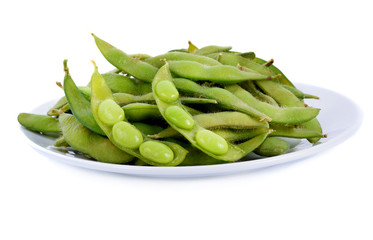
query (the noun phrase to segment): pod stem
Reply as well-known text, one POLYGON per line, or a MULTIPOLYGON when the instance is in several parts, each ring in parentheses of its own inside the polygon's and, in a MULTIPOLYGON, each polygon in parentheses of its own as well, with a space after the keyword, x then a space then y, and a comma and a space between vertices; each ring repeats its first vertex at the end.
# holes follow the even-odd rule
POLYGON ((64 88, 61 82, 57 81, 56 80, 56 85, 62 89, 63 91, 64 89, 64 88))
POLYGON ((274 59, 271 59, 264 64, 265 67, 269 67, 274 63, 274 59))

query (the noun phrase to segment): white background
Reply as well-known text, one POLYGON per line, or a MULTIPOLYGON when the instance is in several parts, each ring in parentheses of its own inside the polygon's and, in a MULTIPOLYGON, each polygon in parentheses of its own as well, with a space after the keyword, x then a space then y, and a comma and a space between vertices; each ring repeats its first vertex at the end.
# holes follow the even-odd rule
POLYGON ((373 183, 372 132, 372 60, 373 50, 371 1, 263 1, 117 1, 58 1, 31 1, 9 1, 0 5, 1 116, 0 205, 0 239, 224 239, 373 239, 373 206, 372 187, 373 183), (188 179, 161 179, 134 177, 88 170, 69 166, 41 156, 28 145, 16 119, 18 112, 26 112, 46 101, 63 95, 54 83, 63 79, 62 60, 68 57, 71 73, 77 84, 87 84, 93 69, 89 59, 94 59, 102 72, 112 68, 96 49, 90 31, 129 53, 143 52, 152 55, 160 54, 170 49, 186 47, 189 39, 197 46, 212 45, 232 45, 237 51, 255 51, 258 56, 267 59, 274 58, 276 65, 294 82, 306 83, 334 90, 354 100, 364 110, 364 120, 360 129, 354 136, 328 151, 304 160, 258 171, 219 177, 188 179))

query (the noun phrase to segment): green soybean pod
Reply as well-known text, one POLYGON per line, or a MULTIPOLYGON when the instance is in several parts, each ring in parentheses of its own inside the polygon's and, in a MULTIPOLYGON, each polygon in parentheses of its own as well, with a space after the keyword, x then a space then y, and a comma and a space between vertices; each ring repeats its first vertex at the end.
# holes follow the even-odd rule
MULTIPOLYGON (((216 113, 206 113, 195 115, 193 116, 195 121, 202 127, 210 130, 219 129, 247 129, 264 128, 268 129, 268 123, 264 121, 259 121, 250 117, 246 114, 239 112, 218 112, 216 113)), ((177 131, 174 128, 170 127, 150 137, 157 139, 162 138, 167 138, 177 136, 179 135, 177 131)))
POLYGON ((269 75, 263 75, 258 73, 242 71, 236 67, 231 66, 227 65, 209 66, 193 61, 179 60, 181 61, 169 61, 170 71, 180 77, 187 78, 193 80, 205 80, 217 83, 225 84, 229 84, 241 82, 249 80, 268 80, 273 78, 269 75))
POLYGON ((248 81, 241 84, 239 85, 243 88, 249 92, 256 98, 261 101, 264 102, 268 103, 277 107, 279 107, 278 103, 271 97, 265 94, 258 89, 255 84, 254 81, 248 81))
POLYGON ((314 95, 306 94, 301 91, 298 89, 294 87, 292 87, 285 85, 282 84, 281 86, 286 89, 293 93, 297 98, 298 96, 298 99, 302 100, 306 98, 318 99, 320 98, 314 95))
MULTIPOLYGON (((293 95, 287 90, 283 88, 279 88, 279 90, 276 90, 276 82, 272 81, 256 81, 257 85, 269 95, 277 101, 280 105, 284 105, 292 107, 304 107, 304 104, 297 98, 293 95), (275 89, 275 94, 278 98, 274 96, 270 89, 275 89), (289 98, 285 97, 285 96, 289 96, 289 98), (266 88, 267 90, 262 89, 266 88), (267 93, 271 92, 271 94, 267 93), (280 96, 283 94, 284 96, 280 96)), ((221 53, 218 58, 220 63, 235 66, 238 64, 256 71, 262 74, 269 74, 273 72, 269 68, 265 66, 249 60, 237 55, 226 53, 221 53)), ((315 118, 301 125, 304 127, 322 133, 322 129, 320 124, 318 120, 315 118)), ((321 138, 308 138, 307 140, 312 143, 316 143, 321 138)), ((210 55, 210 57, 217 57, 216 56, 210 55)))
MULTIPOLYGON (((258 86, 265 92, 276 100, 281 106, 294 107, 304 107, 304 103, 300 100, 292 93, 288 90, 282 87, 279 83, 272 81, 268 81, 268 82, 264 84, 258 81, 258 86)), ((301 126, 311 130, 317 131, 321 133, 322 133, 322 129, 320 124, 316 117, 315 118, 310 120, 310 121, 304 123, 303 122, 301 126)), ((321 138, 308 138, 308 142, 314 143, 318 142, 321 138)))
POLYGON ((146 62, 158 68, 159 68, 164 65, 163 61, 160 60, 165 59, 168 61, 174 61, 172 60, 178 61, 182 60, 187 61, 192 61, 200 63, 209 66, 213 66, 222 65, 220 62, 206 56, 202 56, 183 52, 169 52, 164 54, 152 57, 144 60, 146 62))
POLYGON ((256 149, 253 151, 257 154, 262 156, 266 156, 268 157, 280 155, 285 153, 289 150, 290 146, 290 144, 286 141, 282 139, 273 137, 269 137, 256 149))
MULTIPOLYGON (((281 82, 280 83, 291 87, 295 87, 293 83, 286 77, 284 73, 275 66, 272 64, 268 65, 270 66, 267 66, 272 72, 276 74, 280 74, 281 76, 277 79, 281 82)), ((264 64, 264 65, 268 62, 264 60, 257 57, 253 58, 255 59, 251 59, 255 62, 260 64, 264 64)), ((271 62, 273 63, 273 61, 271 62)))
POLYGON ((131 75, 140 80, 148 82, 152 81, 158 69, 150 64, 135 58, 131 57, 122 51, 116 48, 110 44, 99 38, 96 35, 92 34, 98 48, 101 52, 104 57, 113 65, 120 70, 131 75))
MULTIPOLYGON (((264 141, 268 133, 263 134, 237 146, 229 143, 223 138, 216 134, 202 127, 194 121, 193 126, 190 128, 186 129, 178 127, 174 122, 169 120, 169 116, 165 114, 166 110, 171 107, 178 107, 183 110, 188 114, 179 100, 172 103, 165 102, 158 98, 155 92, 156 85, 163 81, 172 81, 171 71, 169 71, 168 62, 162 67, 160 68, 152 83, 152 87, 159 110, 167 122, 187 139, 193 146, 199 149, 208 155, 219 160, 231 162, 239 160, 247 154, 252 151, 264 141), (244 147, 242 149, 238 146, 244 147)), ((190 114, 189 117, 193 117, 190 114)))
POLYGON ((59 122, 61 126, 63 134, 64 139, 70 146, 79 151, 90 156, 99 161, 107 163, 112 163, 121 164, 126 163, 133 160, 134 157, 121 150, 113 145, 111 141, 107 138, 93 132, 81 124, 73 115, 69 114, 62 114, 59 118, 59 122))
POLYGON ((214 99, 218 102, 219 106, 220 106, 226 109, 239 111, 247 114, 263 121, 271 121, 271 118, 265 114, 255 109, 247 104, 230 92, 225 89, 216 87, 205 88, 198 84, 190 80, 181 78, 174 78, 173 81, 175 85, 178 90, 187 93, 198 94, 208 98, 214 99))
POLYGON ((327 136, 317 131, 316 131, 299 126, 283 125, 279 124, 271 123, 270 128, 274 130, 270 135, 271 136, 285 137, 292 138, 324 138, 327 136))
MULTIPOLYGON (((98 108, 102 102, 108 99, 114 100, 114 98, 104 79, 99 73, 97 67, 93 61, 95 67, 92 75, 91 82, 91 88, 92 92, 91 97, 91 104, 93 115, 99 125, 106 135, 115 146, 131 155, 140 159, 150 165, 159 166, 175 166, 181 163, 184 159, 187 153, 187 151, 179 145, 171 142, 163 141, 161 143, 166 145, 172 150, 174 154, 174 158, 169 162, 165 163, 163 159, 157 159, 160 161, 155 161, 144 156, 140 153, 139 149, 133 149, 126 147, 122 145, 116 141, 113 135, 113 126, 103 123, 100 119, 98 115, 98 108)), ((142 143, 151 140, 144 135, 142 143)))
POLYGON ((131 79, 129 77, 118 74, 112 73, 104 73, 106 74, 102 74, 102 75, 106 82, 109 87, 113 93, 122 92, 132 94, 138 94, 137 87, 136 83, 131 79))
POLYGON ((194 53, 198 55, 207 55, 213 53, 227 52, 233 48, 230 46, 225 46, 209 45, 210 46, 206 46, 195 51, 194 53))
POLYGON ((61 132, 61 128, 57 119, 53 117, 45 115, 34 114, 28 113, 20 113, 17 118, 18 122, 24 127, 30 130, 38 132, 47 133, 59 133, 61 132))
POLYGON ((64 89, 65 95, 68 101, 68 104, 71 110, 74 115, 83 125, 91 130, 96 133, 101 135, 105 135, 105 134, 97 123, 92 114, 91 105, 90 103, 79 90, 78 88, 72 79, 70 75, 69 70, 67 66, 67 60, 64 60, 63 64, 64 64, 65 77, 64 78, 64 89))
POLYGON ((280 108, 264 102, 259 101, 248 92, 235 83, 224 88, 229 91, 247 104, 253 107, 259 111, 262 112, 271 118, 273 120, 270 122, 285 124, 296 124, 303 123, 315 118, 319 114, 320 109, 315 108, 295 107, 280 108))

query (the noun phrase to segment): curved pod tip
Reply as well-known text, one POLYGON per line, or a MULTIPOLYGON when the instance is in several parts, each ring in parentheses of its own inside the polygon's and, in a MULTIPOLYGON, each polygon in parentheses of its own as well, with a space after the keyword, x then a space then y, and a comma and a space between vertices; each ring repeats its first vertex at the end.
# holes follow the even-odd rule
POLYGON ((98 68, 94 60, 90 60, 92 64, 93 64, 95 69, 97 69, 98 68))

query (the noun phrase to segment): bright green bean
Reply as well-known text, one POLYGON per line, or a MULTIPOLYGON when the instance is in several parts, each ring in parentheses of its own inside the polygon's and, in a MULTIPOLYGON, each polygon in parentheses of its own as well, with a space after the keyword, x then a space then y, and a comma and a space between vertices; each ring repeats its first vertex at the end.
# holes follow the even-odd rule
POLYGON ((110 99, 105 99, 107 100, 102 101, 98 108, 98 116, 102 122, 106 124, 111 126, 120 121, 123 121, 125 117, 125 114, 123 110, 114 100, 110 99))

